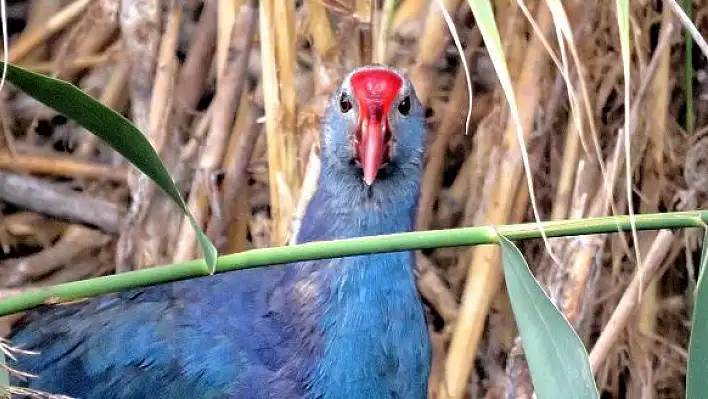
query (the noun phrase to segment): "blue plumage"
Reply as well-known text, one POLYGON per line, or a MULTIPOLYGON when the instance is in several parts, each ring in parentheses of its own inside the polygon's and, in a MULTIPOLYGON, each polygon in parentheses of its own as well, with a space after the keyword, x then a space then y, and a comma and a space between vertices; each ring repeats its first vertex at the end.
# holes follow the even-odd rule
MULTIPOLYGON (((234 272, 106 296, 78 305, 64 306, 32 312, 11 338, 13 345, 42 353, 22 356, 11 366, 39 376, 26 381, 15 376, 12 384, 82 398, 421 398, 426 397, 430 360, 430 349, 423 309, 413 280, 414 258, 410 251, 307 262, 234 272)), ((383 67, 362 67, 349 74, 331 100, 322 125, 322 167, 318 188, 305 213, 298 239, 299 243, 407 231, 412 229, 422 167, 425 136, 423 111, 408 81, 397 72, 383 67), (375 182, 365 181, 364 173, 379 153, 382 161, 374 168, 375 182), (382 131, 371 130, 379 122, 382 131)))

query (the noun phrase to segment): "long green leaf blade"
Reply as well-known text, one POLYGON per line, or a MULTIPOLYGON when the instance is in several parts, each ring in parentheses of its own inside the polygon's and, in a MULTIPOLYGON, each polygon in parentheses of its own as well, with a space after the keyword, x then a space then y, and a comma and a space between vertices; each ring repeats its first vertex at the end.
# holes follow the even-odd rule
MULTIPOLYGON (((159 156, 145 136, 126 118, 88 95, 75 86, 67 82, 29 71, 7 63, 7 80, 38 101, 52 108, 83 127, 104 141, 157 184, 180 208, 189 219, 196 232, 199 243, 210 273, 215 271, 217 256, 216 249, 206 236, 189 211, 186 204, 173 180, 159 156)), ((4 66, 0 61, 0 69, 4 66)))
POLYGON ((475 19, 489 56, 506 98, 515 128, 522 162, 529 192, 529 198, 535 220, 548 253, 555 261, 555 257, 549 244, 539 214, 530 165, 528 158, 528 152, 525 140, 524 128, 517 104, 512 80, 509 71, 500 34, 495 19, 492 2, 488 0, 467 0, 475 19))
POLYGON ((534 388, 538 398, 555 398, 561 396, 565 398, 594 399, 599 397, 585 347, 572 327, 548 297, 532 274, 521 253, 511 241, 500 235, 504 275, 515 319, 519 329, 534 388))
POLYGON ((708 372, 708 291, 705 287, 706 266, 708 266, 708 230, 704 230, 704 236, 700 266, 696 288, 692 319, 692 325, 690 334, 686 383, 687 387, 686 398, 689 399, 708 398, 708 384, 704 381, 705 376, 708 372))

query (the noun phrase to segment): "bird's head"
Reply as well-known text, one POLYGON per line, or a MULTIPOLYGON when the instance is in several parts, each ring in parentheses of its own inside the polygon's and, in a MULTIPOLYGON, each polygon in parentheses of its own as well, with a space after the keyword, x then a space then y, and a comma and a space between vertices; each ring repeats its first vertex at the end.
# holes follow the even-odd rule
POLYGON ((417 178, 422 167, 425 139, 425 124, 424 111, 410 81, 399 71, 383 66, 364 66, 351 71, 345 78, 328 103, 323 125, 322 146, 323 172, 334 173, 337 179, 355 180, 360 184, 370 187, 385 185, 393 179, 400 179, 401 175, 417 178))

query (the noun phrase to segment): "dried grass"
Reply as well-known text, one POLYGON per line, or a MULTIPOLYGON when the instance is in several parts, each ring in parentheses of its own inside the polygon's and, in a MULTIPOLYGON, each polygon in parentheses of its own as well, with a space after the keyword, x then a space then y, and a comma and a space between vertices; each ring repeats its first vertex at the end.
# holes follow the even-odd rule
MULTIPOLYGON (((515 126, 466 1, 441 0, 455 23, 471 70, 474 89, 470 135, 464 136, 468 95, 459 56, 435 0, 382 1, 379 9, 366 0, 309 0, 282 4, 273 0, 181 1, 113 0, 63 2, 36 0, 10 3, 10 61, 72 81, 107 105, 128 115, 153 142, 189 199, 192 210, 223 252, 290 243, 319 172, 317 127, 328 95, 348 69, 376 59, 406 71, 429 109, 430 139, 418 223, 420 229, 532 220, 527 187, 519 163, 515 126)), ((194 235, 175 208, 108 148, 91 135, 8 86, 0 97, 0 168, 25 186, 68 195, 35 197, 31 208, 0 195, 1 293, 197 257, 194 235), (78 192, 114 209, 131 222, 119 231, 88 225, 80 214, 57 221, 51 212, 78 192)), ((624 123, 623 77, 614 2, 564 3, 580 66, 570 61, 565 80, 546 50, 561 55, 546 2, 525 2, 538 27, 534 30, 515 1, 495 1, 498 23, 525 131, 537 200, 543 220, 627 213, 619 131, 624 123), (546 31, 546 44, 536 39, 536 30, 546 31)), ((661 249, 664 255, 650 265, 656 270, 634 312, 618 313, 637 289, 632 237, 613 235, 549 240, 563 267, 552 264, 541 242, 523 242, 522 249, 534 271, 591 349, 600 340, 605 350, 594 353, 598 384, 610 397, 683 397, 689 320, 699 241, 687 230, 657 247, 651 245, 662 233, 640 233, 637 248, 645 261, 661 249), (619 316, 623 322, 614 331, 606 326, 619 316)), ((678 22, 670 10, 648 1, 632 7, 631 160, 635 212, 705 208, 708 111, 705 58, 696 58, 695 135, 683 131, 686 98, 683 90, 684 50, 678 22)), ((492 246, 469 249, 442 249, 419 254, 419 283, 429 316, 435 355, 429 396, 460 392, 466 397, 523 397, 531 394, 528 376, 492 246)), ((693 13, 699 32, 708 29, 708 11, 703 3, 693 13)), ((3 319, 0 330, 6 331, 13 317, 3 319)))

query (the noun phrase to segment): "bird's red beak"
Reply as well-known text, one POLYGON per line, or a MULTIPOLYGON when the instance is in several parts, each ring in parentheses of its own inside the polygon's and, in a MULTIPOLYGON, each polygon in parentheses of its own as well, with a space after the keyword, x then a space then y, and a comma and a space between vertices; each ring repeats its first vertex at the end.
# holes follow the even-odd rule
POLYGON ((359 118, 357 130, 355 137, 355 151, 364 173, 364 180, 367 185, 372 185, 381 167, 390 156, 390 143, 392 136, 388 117, 391 105, 403 83, 401 77, 394 72, 383 68, 361 70, 352 75, 350 79, 354 95, 359 104, 359 118))
POLYGON ((383 112, 380 107, 371 107, 367 115, 360 120, 359 129, 360 133, 359 142, 358 155, 363 168, 364 176, 364 180, 367 185, 372 185, 379 170, 383 163, 388 151, 388 144, 385 139, 386 134, 390 136, 387 118, 381 118, 383 112))

